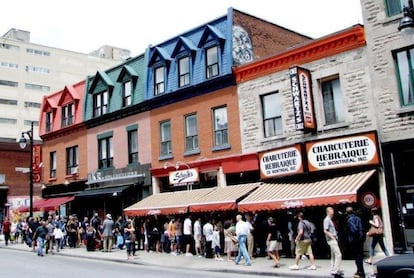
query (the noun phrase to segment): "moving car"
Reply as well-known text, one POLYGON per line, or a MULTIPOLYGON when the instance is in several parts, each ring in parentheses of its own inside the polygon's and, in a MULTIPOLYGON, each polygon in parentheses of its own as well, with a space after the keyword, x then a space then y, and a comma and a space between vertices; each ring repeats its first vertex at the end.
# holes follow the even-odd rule
POLYGON ((396 255, 385 258, 375 263, 377 271, 376 276, 378 278, 414 278, 414 254, 404 254, 402 255, 396 255))

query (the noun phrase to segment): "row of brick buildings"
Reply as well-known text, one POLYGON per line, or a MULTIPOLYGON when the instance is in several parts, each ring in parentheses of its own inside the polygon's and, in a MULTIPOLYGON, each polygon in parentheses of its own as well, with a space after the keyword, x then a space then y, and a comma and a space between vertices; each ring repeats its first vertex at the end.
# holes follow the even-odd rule
POLYGON ((361 0, 364 26, 356 25, 321 38, 313 39, 231 8, 226 15, 149 48, 143 53, 109 69, 101 71, 75 84, 67 84, 62 90, 43 98, 38 132, 43 141, 41 175, 42 197, 52 200, 42 208, 64 207, 71 213, 89 216, 94 212, 143 217, 155 215, 238 211, 260 213, 284 213, 291 210, 306 209, 316 222, 323 218, 325 205, 333 205, 340 211, 352 203, 367 220, 371 206, 381 206, 387 242, 397 251, 404 251, 413 243, 414 185, 409 169, 412 164, 412 91, 405 91, 406 73, 412 74, 410 43, 402 39, 397 29, 401 14, 380 0, 361 0))

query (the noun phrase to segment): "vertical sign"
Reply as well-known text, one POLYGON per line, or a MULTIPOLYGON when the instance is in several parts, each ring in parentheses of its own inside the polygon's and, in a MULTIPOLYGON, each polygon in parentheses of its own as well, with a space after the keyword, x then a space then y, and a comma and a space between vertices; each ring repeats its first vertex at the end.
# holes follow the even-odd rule
POLYGON ((313 103, 313 99, 311 83, 311 76, 309 70, 302 68, 298 67, 294 67, 289 69, 289 74, 291 82, 291 88, 294 111, 295 124, 296 130, 305 130, 312 131, 316 130, 316 122, 314 114, 313 103))

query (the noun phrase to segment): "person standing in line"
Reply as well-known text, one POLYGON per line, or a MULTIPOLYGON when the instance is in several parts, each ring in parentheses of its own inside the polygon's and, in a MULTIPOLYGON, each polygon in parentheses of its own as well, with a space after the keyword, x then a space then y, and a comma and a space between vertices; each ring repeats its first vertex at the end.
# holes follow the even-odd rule
POLYGON ((174 224, 175 228, 175 251, 177 255, 181 254, 181 249, 183 230, 182 223, 180 218, 177 218, 177 219, 174 224))
POLYGON ((247 248, 250 258, 255 258, 253 257, 254 245, 254 239, 253 235, 254 227, 252 221, 252 217, 250 214, 246 214, 245 216, 247 225, 248 225, 250 231, 247 238, 247 248))
POLYGON ((275 263, 275 267, 278 268, 280 267, 280 259, 279 250, 281 250, 282 241, 279 241, 281 238, 280 232, 277 227, 275 221, 273 217, 269 217, 268 220, 268 231, 266 241, 267 248, 269 257, 273 259, 275 263))
POLYGON ((223 261, 220 254, 221 252, 220 238, 220 234, 219 229, 217 224, 214 225, 212 244, 212 247, 214 251, 214 256, 216 261, 223 261))
POLYGON ((178 254, 176 251, 176 232, 175 223, 175 219, 173 216, 168 224, 168 240, 170 247, 170 251, 172 255, 176 255, 178 254))
POLYGON ((296 245, 295 250, 295 265, 288 267, 292 270, 299 270, 299 262, 301 257, 306 254, 309 255, 309 259, 312 266, 308 267, 309 270, 316 270, 315 262, 312 248, 311 243, 312 245, 311 234, 311 224, 304 218, 304 214, 300 211, 297 215, 298 222, 297 231, 298 231, 295 240, 296 245))
POLYGON ((203 234, 205 238, 205 257, 207 258, 211 258, 213 257, 212 253, 212 249, 213 231, 213 226, 210 222, 210 219, 208 218, 207 217, 206 222, 203 226, 203 234))
POLYGON ((48 231, 47 235, 46 236, 45 249, 45 253, 48 254, 50 250, 51 255, 52 253, 53 255, 54 241, 54 232, 55 226, 52 222, 52 218, 50 215, 46 223, 46 227, 48 231))
POLYGON ((107 214, 105 219, 103 222, 103 252, 110 252, 112 248, 113 242, 113 238, 114 222, 112 219, 111 214, 107 214))
POLYGON ((199 218, 198 217, 194 223, 193 229, 194 235, 194 239, 196 255, 199 257, 202 257, 201 242, 202 234, 201 223, 201 219, 199 218))
MULTIPOLYGON (((373 258, 375 254, 375 248, 378 242, 380 246, 385 255, 388 256, 390 255, 388 251, 385 246, 383 238, 383 234, 378 234, 376 235, 372 235, 372 240, 370 246, 369 252, 370 256, 368 260, 364 261, 367 262, 365 263, 372 264, 373 258)), ((370 225, 376 228, 383 228, 383 223, 378 211, 378 207, 374 207, 371 209, 371 213, 373 217, 369 222, 370 225)))
POLYGON ((56 244, 56 251, 59 252, 60 250, 61 245, 61 241, 63 237, 63 233, 61 227, 59 225, 55 225, 54 227, 53 234, 56 244))
POLYGON ((223 232, 224 236, 224 250, 227 255, 227 261, 232 261, 232 254, 236 249, 235 244, 236 246, 237 242, 235 235, 235 226, 232 219, 230 219, 225 221, 223 226, 224 230, 223 232))
POLYGON ((241 257, 243 257, 247 266, 251 266, 251 262, 250 257, 248 253, 246 243, 247 245, 247 237, 249 232, 249 227, 246 222, 242 220, 242 214, 241 216, 240 214, 236 216, 236 222, 237 220, 236 227, 236 235, 239 247, 238 254, 235 260, 235 264, 238 265, 241 259, 241 257))
POLYGON ((3 222, 2 227, 2 233, 4 234, 5 244, 7 247, 10 239, 11 227, 11 222, 10 222, 8 217, 7 216, 3 222))
POLYGON ((365 273, 363 263, 363 253, 364 237, 365 233, 363 228, 361 218, 355 215, 352 207, 346 207, 347 219, 347 238, 355 260, 355 264, 357 268, 357 272, 355 273, 354 278, 365 278, 365 273))
POLYGON ((191 251, 192 241, 193 236, 191 235, 193 234, 192 229, 192 221, 190 216, 188 214, 184 221, 183 226, 183 243, 185 246, 185 255, 187 256, 191 256, 193 255, 191 251))
POLYGON ((132 245, 136 243, 132 240, 133 238, 133 234, 135 231, 135 230, 131 222, 132 221, 127 221, 126 225, 124 225, 124 228, 123 232, 126 249, 127 256, 127 260, 133 259, 133 249, 132 245))
POLYGON ((326 216, 323 221, 323 228, 327 243, 329 245, 331 253, 331 274, 337 277, 342 276, 343 272, 340 269, 342 261, 342 254, 338 242, 338 233, 333 221, 334 211, 333 207, 326 207, 326 216))

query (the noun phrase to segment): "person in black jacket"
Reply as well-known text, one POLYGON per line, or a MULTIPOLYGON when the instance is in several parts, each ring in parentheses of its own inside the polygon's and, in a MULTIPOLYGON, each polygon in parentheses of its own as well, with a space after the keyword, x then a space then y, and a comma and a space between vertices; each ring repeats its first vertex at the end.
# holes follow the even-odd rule
POLYGON ((46 236, 48 234, 48 230, 46 227, 46 223, 45 221, 41 221, 40 224, 41 225, 37 227, 33 237, 34 238, 32 239, 37 241, 37 255, 39 256, 43 256, 43 248, 46 236))
POLYGON ((357 271, 354 276, 356 278, 365 278, 365 273, 363 263, 363 247, 365 238, 365 234, 361 219, 361 218, 356 215, 355 214, 352 207, 346 207, 347 219, 347 238, 354 256, 357 269, 357 271))

